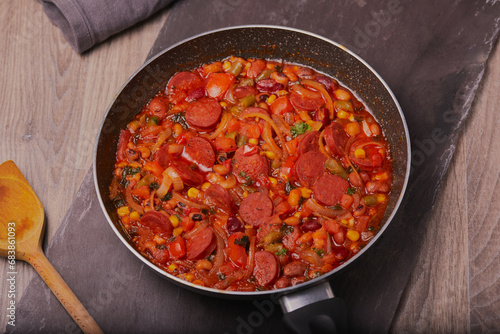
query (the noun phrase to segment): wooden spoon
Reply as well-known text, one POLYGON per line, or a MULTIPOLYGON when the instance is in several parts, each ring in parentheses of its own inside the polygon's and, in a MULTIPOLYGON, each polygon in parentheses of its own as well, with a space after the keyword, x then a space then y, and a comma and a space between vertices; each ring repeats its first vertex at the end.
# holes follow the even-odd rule
POLYGON ((43 254, 42 247, 42 242, 45 229, 44 208, 33 190, 13 161, 6 161, 0 165, 0 256, 12 259, 12 249, 9 249, 9 239, 15 232, 15 258, 30 263, 42 278, 84 333, 104 333, 68 286, 43 254))

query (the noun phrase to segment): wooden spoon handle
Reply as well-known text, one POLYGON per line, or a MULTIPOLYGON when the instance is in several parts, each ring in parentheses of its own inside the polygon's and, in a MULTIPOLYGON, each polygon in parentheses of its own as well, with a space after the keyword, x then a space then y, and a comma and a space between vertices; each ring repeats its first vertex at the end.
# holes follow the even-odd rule
POLYGON ((51 264, 40 249, 35 250, 37 251, 30 252, 26 260, 31 264, 55 295, 80 328, 85 333, 104 333, 95 321, 59 274, 51 264))

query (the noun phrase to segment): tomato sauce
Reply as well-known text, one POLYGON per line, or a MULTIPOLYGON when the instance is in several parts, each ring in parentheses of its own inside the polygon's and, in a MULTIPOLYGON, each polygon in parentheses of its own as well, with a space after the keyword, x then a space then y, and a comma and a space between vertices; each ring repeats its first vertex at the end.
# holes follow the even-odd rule
POLYGON ((166 88, 149 101, 121 133, 118 142, 114 175, 110 190, 122 226, 135 248, 153 263, 170 274, 198 285, 233 291, 249 291, 278 289, 302 283, 331 271, 360 251, 377 232, 388 203, 392 180, 392 166, 389 148, 380 125, 355 95, 336 80, 305 66, 269 60, 232 57, 187 71, 178 72, 169 81, 166 88))

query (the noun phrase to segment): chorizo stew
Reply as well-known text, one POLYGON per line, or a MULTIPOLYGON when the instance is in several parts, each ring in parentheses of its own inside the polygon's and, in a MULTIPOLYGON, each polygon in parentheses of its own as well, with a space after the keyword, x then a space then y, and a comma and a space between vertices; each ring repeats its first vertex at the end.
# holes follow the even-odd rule
POLYGON ((120 134, 110 195, 115 204, 121 225, 135 248, 153 263, 170 274, 198 285, 232 291, 249 291, 278 289, 298 284, 325 274, 342 264, 362 249, 377 232, 388 203, 392 177, 392 166, 389 148, 380 125, 351 91, 332 78, 308 67, 279 61, 232 57, 207 64, 189 71, 178 72, 169 81, 165 89, 157 93, 120 134))

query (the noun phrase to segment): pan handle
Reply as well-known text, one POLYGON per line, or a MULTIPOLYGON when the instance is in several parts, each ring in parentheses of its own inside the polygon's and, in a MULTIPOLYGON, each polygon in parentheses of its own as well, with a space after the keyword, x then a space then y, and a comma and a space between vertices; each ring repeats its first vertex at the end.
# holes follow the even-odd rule
POLYGON ((311 288, 285 295, 280 298, 280 302, 284 315, 282 319, 284 326, 289 330, 295 333, 299 334, 348 333, 347 322, 347 307, 345 301, 339 298, 335 298, 328 282, 324 282, 311 288))

